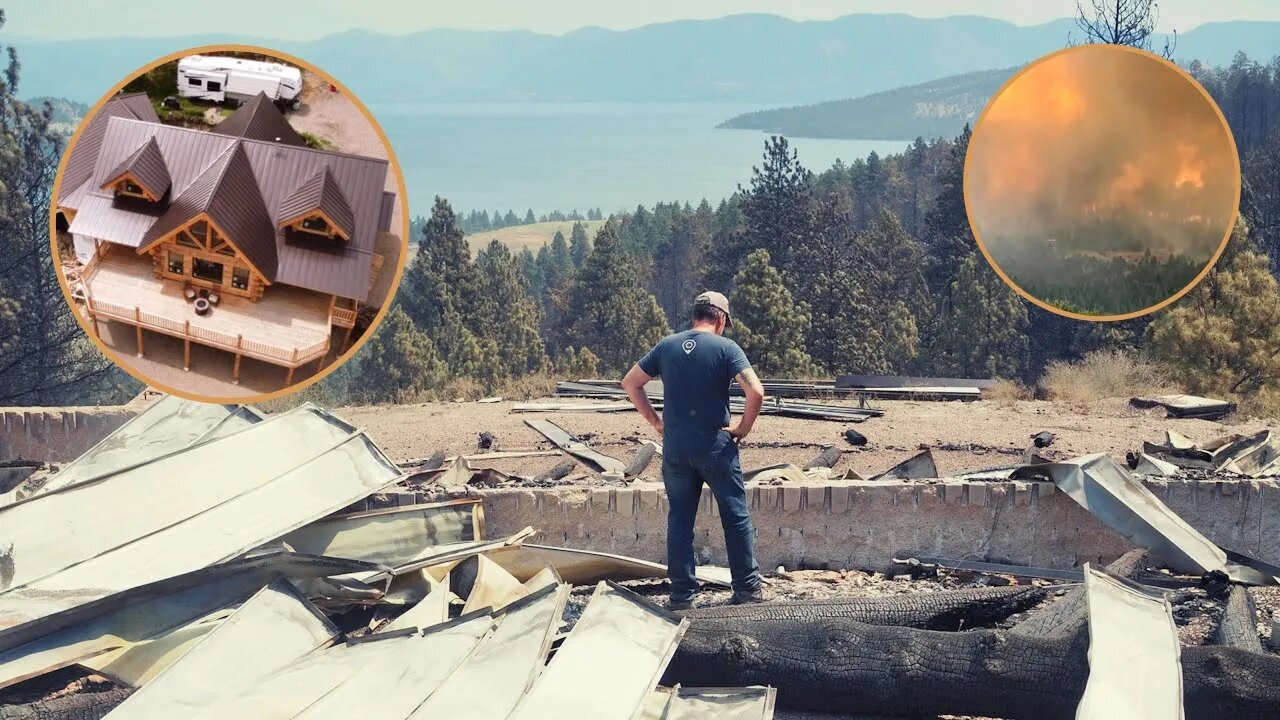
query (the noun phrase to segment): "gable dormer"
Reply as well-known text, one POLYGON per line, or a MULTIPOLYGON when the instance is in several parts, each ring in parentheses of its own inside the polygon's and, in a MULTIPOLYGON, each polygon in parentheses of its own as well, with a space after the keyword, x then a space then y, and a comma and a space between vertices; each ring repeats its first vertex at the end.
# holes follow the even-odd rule
POLYGON ((285 232, 287 239, 300 241, 313 240, 347 243, 353 237, 354 215, 346 198, 327 166, 314 174, 281 202, 277 216, 279 220, 276 227, 285 232))
POLYGON ((138 199, 153 202, 158 202, 165 197, 171 187, 171 180, 167 166, 155 138, 151 137, 109 173, 101 189, 110 191, 117 197, 138 199))

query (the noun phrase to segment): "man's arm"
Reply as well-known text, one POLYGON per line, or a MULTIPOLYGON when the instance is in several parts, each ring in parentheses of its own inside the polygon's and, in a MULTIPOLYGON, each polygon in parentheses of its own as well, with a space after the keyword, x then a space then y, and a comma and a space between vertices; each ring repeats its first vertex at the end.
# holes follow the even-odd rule
POLYGON ((644 419, 661 438, 664 428, 662 420, 652 405, 643 387, 653 378, 636 364, 628 372, 622 380, 622 387, 633 404, 644 419))
POLYGON ((739 373, 736 377, 736 381, 743 390, 745 395, 745 409, 741 418, 727 429, 734 438, 739 441, 747 436, 751 431, 764 401, 764 388, 752 368, 748 367, 739 373))

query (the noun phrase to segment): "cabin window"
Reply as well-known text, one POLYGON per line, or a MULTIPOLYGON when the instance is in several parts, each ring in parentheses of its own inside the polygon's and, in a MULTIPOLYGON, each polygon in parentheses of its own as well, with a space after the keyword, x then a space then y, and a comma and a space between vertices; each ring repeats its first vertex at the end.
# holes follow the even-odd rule
POLYGON ((329 235, 329 225, 321 216, 310 216, 302 220, 301 224, 301 228, 307 231, 315 233, 329 235))
POLYGON ((133 195, 145 195, 144 191, 140 186, 133 182, 127 179, 122 181, 122 188, 125 193, 133 195))
POLYGON ((200 87, 202 82, 201 78, 188 78, 188 85, 193 86, 200 87))
POLYGON ((187 231, 180 231, 177 235, 176 242, 180 245, 195 248, 201 247, 187 231))
POLYGON ((208 226, 206 222, 202 220, 192 224, 189 228, 189 232, 201 243, 207 243, 208 239, 208 226))
POLYGON ((198 257, 193 259, 193 268, 192 277, 217 284, 222 284, 223 278, 224 268, 223 264, 204 259, 198 257))
POLYGON ((231 286, 238 290, 247 291, 249 287, 249 272, 246 268, 240 267, 234 267, 231 280, 231 286))
POLYGON ((170 273, 180 275, 184 274, 184 255, 181 253, 170 251, 168 253, 168 269, 170 273))
POLYGON ((217 92, 221 90, 221 83, 218 81, 214 81, 210 80, 206 85, 206 90, 213 92, 217 92))
POLYGON ((229 245, 223 245, 215 251, 219 254, 230 256, 234 256, 235 252, 233 248, 229 245))

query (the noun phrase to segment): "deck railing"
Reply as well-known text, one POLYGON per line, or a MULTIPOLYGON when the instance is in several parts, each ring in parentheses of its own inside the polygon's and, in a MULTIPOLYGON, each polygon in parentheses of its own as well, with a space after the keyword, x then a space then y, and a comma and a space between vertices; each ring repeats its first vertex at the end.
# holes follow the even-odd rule
POLYGON ((234 336, 202 326, 189 320, 179 320, 143 311, 138 307, 128 307, 104 301, 90 296, 87 301, 91 317, 118 321, 241 355, 288 367, 296 367, 324 356, 328 353, 330 342, 328 337, 309 346, 303 347, 286 347, 264 342, 244 339, 242 335, 234 336))
POLYGON ((357 318, 357 312, 354 310, 334 307, 331 311, 331 324, 345 328, 350 328, 354 326, 357 318))

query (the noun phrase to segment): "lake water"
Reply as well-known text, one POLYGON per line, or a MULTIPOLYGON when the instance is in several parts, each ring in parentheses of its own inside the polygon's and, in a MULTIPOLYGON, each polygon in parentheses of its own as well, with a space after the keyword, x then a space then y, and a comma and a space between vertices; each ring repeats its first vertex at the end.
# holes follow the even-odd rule
MULTIPOLYGON (((607 212, 665 201, 697 202, 705 196, 713 205, 750 180, 752 166, 759 164, 767 135, 756 131, 716 129, 716 124, 755 107, 704 103, 457 103, 397 102, 369 106, 387 133, 406 173, 411 215, 428 215, 435 195, 445 196, 456 210, 534 209, 536 213, 597 207, 607 212)), ((901 151, 908 141, 800 139, 792 140, 803 165, 817 172, 839 158, 849 161, 875 151, 882 154, 901 151)))

